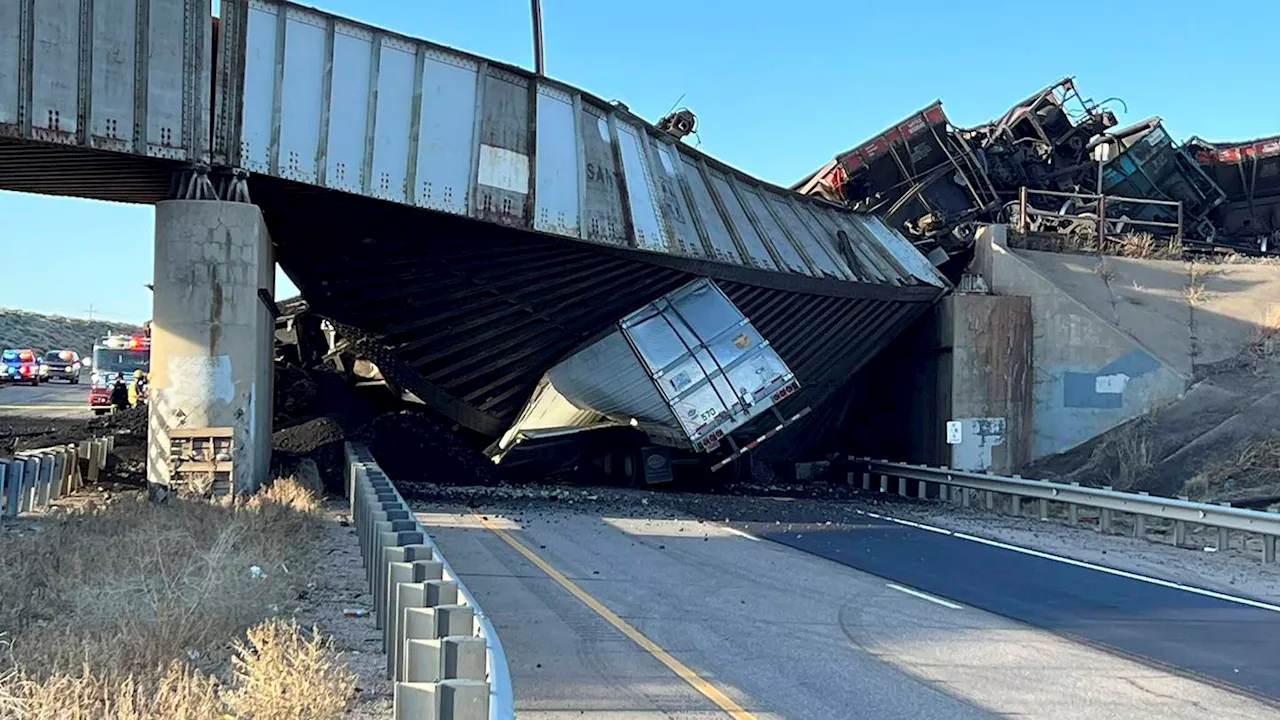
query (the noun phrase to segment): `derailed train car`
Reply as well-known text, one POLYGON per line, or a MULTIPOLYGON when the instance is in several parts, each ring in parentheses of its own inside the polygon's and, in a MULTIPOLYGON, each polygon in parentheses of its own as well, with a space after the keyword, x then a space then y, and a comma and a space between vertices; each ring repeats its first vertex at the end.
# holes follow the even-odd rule
POLYGON ((1194 137, 1187 142, 1187 146, 1201 166, 1224 192, 1226 200, 1215 209, 1212 218, 1222 243, 1243 247, 1255 247, 1264 254, 1280 252, 1280 136, 1234 143, 1214 143, 1194 137))
MULTIPOLYGON (((325 330, 287 319, 280 328, 281 339, 299 341, 288 355, 304 362, 318 354, 341 362, 364 384, 377 384, 429 407, 476 445, 490 445, 526 424, 548 382, 574 406, 556 426, 574 437, 580 459, 593 457, 580 443, 608 445, 632 463, 653 445, 679 450, 704 469, 748 452, 794 459, 814 434, 804 430, 854 374, 951 288, 911 242, 875 216, 768 184, 680 142, 691 121, 650 124, 620 104, 530 71, 281 0, 223 0, 219 22, 212 157, 231 179, 243 177, 270 230, 279 263, 302 291, 311 313, 330 322, 325 330), (745 366, 715 354, 717 337, 699 337, 718 364, 688 365, 688 393, 714 388, 717 400, 701 394, 693 409, 714 419, 717 447, 684 434, 685 403, 655 417, 615 400, 621 377, 641 359, 615 340, 629 338, 631 313, 662 303, 704 278, 747 323, 729 335, 730 345, 745 338, 745 366), (579 375, 567 371, 593 344, 617 331, 612 353, 579 375), (717 382, 739 370, 785 369, 789 382, 717 382), (789 421, 806 408, 814 408, 767 443, 757 442, 779 425, 770 403, 789 421), (758 338, 765 338, 779 361, 756 366, 758 338), (576 432, 600 419, 623 425, 617 432, 576 432), (626 434, 653 438, 636 445, 626 434)), ((649 400, 682 371, 663 367, 646 380, 649 400)), ((513 463, 522 452, 503 452, 513 463)))
POLYGON ((1185 146, 1176 145, 1157 116, 1118 130, 1116 116, 1104 106, 1081 95, 1072 78, 1064 78, 1019 102, 997 120, 970 129, 950 125, 939 101, 835 159, 794 185, 793 189, 880 214, 939 262, 941 249, 953 254, 966 248, 972 223, 1010 221, 1024 200, 1030 215, 1078 216, 1083 222, 1046 223, 1042 229, 1079 231, 1095 228, 1096 201, 1033 194, 1020 198, 1021 189, 1088 195, 1096 192, 1099 179, 1093 149, 1105 143, 1111 150, 1101 176, 1103 194, 1117 197, 1107 200, 1107 216, 1118 230, 1139 229, 1170 236, 1180 224, 1183 241, 1193 245, 1222 246, 1248 252, 1274 252, 1277 221, 1267 213, 1276 212, 1274 162, 1280 148, 1277 138, 1233 145, 1218 145, 1195 140, 1185 146), (1123 198, 1180 203, 1180 207, 1129 201, 1123 198), (1133 221, 1156 221, 1170 227, 1137 224, 1133 221))

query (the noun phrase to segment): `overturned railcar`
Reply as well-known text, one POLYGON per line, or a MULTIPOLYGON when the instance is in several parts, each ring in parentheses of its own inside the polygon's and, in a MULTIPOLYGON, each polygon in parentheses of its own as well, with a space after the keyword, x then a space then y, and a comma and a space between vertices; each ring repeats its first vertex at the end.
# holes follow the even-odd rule
MULTIPOLYGON (((949 284, 908 240, 877 217, 771 185, 701 153, 616 103, 513 66, 280 0, 223 0, 218 28, 214 162, 249 172, 248 187, 270 230, 280 264, 301 290, 313 312, 330 320, 344 344, 328 352, 356 356, 377 366, 377 378, 427 405, 474 435, 496 442, 525 417, 527 406, 565 366, 631 314, 700 279, 707 278, 780 358, 794 382, 782 414, 825 404, 872 357, 949 290, 949 284)), ((762 435, 763 415, 721 425, 717 463, 762 435)), ((640 422, 644 416, 567 391, 581 413, 640 422)), ((786 457, 804 452, 807 434, 786 428, 764 445, 786 457)), ((752 389, 751 407, 768 405, 768 399, 752 389)), ((725 411, 735 418, 734 401, 725 396, 725 411)), ((595 375, 606 386, 614 378, 607 372, 595 375)))
POLYGON ((1063 78, 1014 105, 998 119, 969 129, 952 126, 938 101, 871 139, 844 153, 791 187, 796 191, 830 199, 860 210, 874 212, 915 241, 936 263, 967 246, 972 222, 1000 220, 1002 208, 1018 198, 1020 187, 1050 190, 1076 190, 1090 178, 1093 166, 1087 153, 1090 139, 1116 124, 1115 114, 1080 95, 1071 78, 1063 78))
POLYGON ((1215 209, 1212 218, 1218 230, 1218 243, 1245 251, 1280 255, 1280 136, 1234 143, 1216 143, 1194 138, 1186 143, 1200 165, 1225 192, 1225 201, 1215 209))

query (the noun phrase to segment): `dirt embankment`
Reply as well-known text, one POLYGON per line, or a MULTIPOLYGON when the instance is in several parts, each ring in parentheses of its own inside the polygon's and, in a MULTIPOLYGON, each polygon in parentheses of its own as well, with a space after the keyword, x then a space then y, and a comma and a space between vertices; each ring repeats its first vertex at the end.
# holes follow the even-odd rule
POLYGON ((1022 471, 1027 475, 1169 496, 1186 495, 1196 500, 1227 501, 1243 505, 1268 505, 1280 501, 1280 312, 1260 329, 1254 342, 1238 357, 1198 368, 1196 383, 1179 401, 1136 419, 1067 452, 1040 459, 1022 471))
POLYGON ((121 323, 97 321, 59 316, 6 308, 0 308, 0 347, 6 348, 23 347, 33 347, 38 350, 73 349, 84 356, 90 353, 95 340, 112 333, 134 332, 140 330, 140 326, 121 323))

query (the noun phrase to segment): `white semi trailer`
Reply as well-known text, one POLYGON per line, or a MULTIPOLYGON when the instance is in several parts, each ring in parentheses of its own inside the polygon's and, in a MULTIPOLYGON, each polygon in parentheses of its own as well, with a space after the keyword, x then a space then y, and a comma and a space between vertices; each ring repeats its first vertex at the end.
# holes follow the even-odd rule
POLYGON ((495 462, 544 474, 595 474, 629 483, 661 483, 673 480, 673 465, 688 464, 716 472, 806 413, 807 407, 787 416, 778 406, 801 387, 785 361, 712 280, 700 277, 621 318, 614 327, 555 364, 546 374, 515 423, 489 451, 495 462))

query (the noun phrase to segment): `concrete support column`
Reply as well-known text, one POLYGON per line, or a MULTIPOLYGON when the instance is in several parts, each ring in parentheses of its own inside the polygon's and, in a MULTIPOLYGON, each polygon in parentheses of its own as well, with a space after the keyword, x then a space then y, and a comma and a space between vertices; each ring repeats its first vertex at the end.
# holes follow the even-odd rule
POLYGON ((245 203, 181 200, 156 204, 154 303, 153 311, 149 419, 148 481, 153 484, 171 487, 175 479, 169 460, 171 433, 217 428, 231 428, 231 480, 235 492, 253 491, 261 485, 269 469, 273 386, 273 309, 264 297, 274 299, 274 259, 270 238, 259 208, 245 203))

